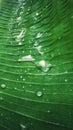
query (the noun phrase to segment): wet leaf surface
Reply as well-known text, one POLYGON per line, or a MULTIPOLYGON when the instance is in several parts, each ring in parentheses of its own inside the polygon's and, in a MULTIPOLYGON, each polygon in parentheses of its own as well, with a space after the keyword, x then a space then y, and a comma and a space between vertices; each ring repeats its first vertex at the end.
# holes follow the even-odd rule
POLYGON ((32 0, 0 0, 0 129, 3 130, 41 130, 56 130, 73 130, 73 4, 72 0, 32 0))

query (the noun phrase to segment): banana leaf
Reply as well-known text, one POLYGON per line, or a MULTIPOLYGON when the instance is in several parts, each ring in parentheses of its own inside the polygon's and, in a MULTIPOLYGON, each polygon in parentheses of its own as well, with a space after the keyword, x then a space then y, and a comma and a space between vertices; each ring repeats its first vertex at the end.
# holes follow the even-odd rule
POLYGON ((57 130, 73 130, 73 0, 0 0, 0 130, 57 130))

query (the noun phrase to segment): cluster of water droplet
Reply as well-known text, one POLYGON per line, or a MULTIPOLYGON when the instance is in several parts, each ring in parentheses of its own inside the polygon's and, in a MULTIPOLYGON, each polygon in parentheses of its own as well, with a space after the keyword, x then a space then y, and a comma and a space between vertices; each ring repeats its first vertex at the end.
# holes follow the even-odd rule
MULTIPOLYGON (((16 20, 16 22, 19 29, 21 27, 19 27, 22 21, 22 16, 24 12, 24 10, 25 0, 19 0, 20 7, 19 5, 19 7, 16 11, 17 15, 18 13, 16 20), (20 12, 19 10, 20 8, 20 12)), ((26 30, 26 28, 22 27, 21 30, 17 30, 16 29, 17 33, 15 36, 15 41, 16 41, 18 45, 22 45, 23 43, 23 39, 22 41, 24 34, 25 36, 26 30)))

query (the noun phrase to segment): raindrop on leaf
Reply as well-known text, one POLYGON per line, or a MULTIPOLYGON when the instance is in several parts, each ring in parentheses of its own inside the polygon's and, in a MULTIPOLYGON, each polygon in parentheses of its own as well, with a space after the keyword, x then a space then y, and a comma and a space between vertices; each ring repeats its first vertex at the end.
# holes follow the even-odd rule
POLYGON ((43 95, 42 91, 39 91, 36 93, 38 97, 41 97, 43 95))
POLYGON ((26 126, 22 124, 20 124, 21 128, 21 130, 25 130, 26 128, 26 126))
POLYGON ((37 12, 36 15, 37 16, 40 14, 37 12))
POLYGON ((43 88, 43 91, 45 91, 45 88, 43 88))
POLYGON ((46 61, 45 60, 41 60, 39 63, 39 65, 42 69, 42 71, 46 72, 53 66, 50 64, 46 63, 46 61))
POLYGON ((22 43, 20 42, 17 44, 22 45, 22 43))
POLYGON ((24 81, 25 81, 24 77, 23 80, 24 81))
POLYGON ((17 61, 34 61, 35 60, 31 55, 27 55, 22 57, 17 61))
POLYGON ((6 85, 5 84, 1 84, 1 88, 6 88, 6 85))
POLYGON ((67 82, 67 79, 65 79, 65 82, 67 82))
POLYGON ((23 85, 23 90, 25 88, 23 85))
POLYGON ((18 16, 17 21, 20 21, 21 19, 21 17, 19 17, 18 16))
POLYGON ((37 38, 39 38, 43 35, 40 33, 38 33, 36 37, 37 38))
POLYGON ((21 74, 20 78, 23 78, 21 74))

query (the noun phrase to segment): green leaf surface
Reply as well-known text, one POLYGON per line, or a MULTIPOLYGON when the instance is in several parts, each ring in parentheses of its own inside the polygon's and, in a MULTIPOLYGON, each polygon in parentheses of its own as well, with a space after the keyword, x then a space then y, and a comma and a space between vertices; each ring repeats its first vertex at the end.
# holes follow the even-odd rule
POLYGON ((10 0, 0 0, 0 130, 58 130, 73 130, 73 0, 10 0))

